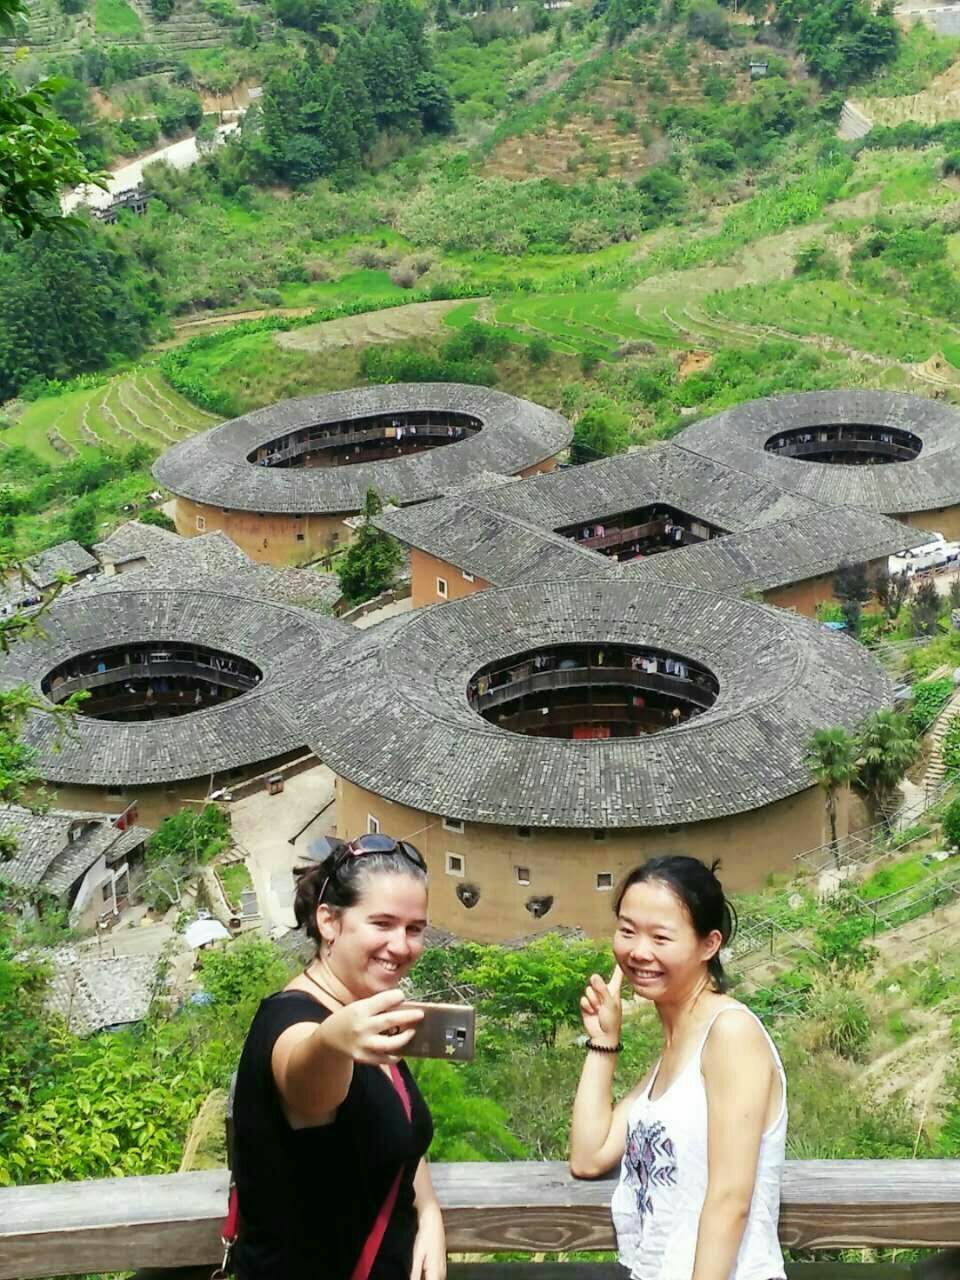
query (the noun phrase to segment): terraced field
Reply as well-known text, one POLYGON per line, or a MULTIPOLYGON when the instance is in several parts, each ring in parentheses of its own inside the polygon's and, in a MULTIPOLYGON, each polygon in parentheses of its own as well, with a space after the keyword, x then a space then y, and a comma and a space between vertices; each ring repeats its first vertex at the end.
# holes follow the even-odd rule
POLYGON ((141 442, 157 452, 190 435, 214 425, 218 419, 189 403, 169 386, 156 370, 141 370, 136 373, 121 375, 96 388, 71 392, 59 397, 41 399, 30 404, 17 423, 2 434, 3 445, 25 445, 48 462, 55 463, 73 456, 84 446, 105 446, 123 450, 141 442))
POLYGON ((573 293, 544 294, 515 297, 494 307, 492 317, 495 323, 506 328, 517 341, 529 342, 537 338, 547 338, 554 349, 569 354, 588 354, 609 360, 618 347, 629 341, 646 341, 658 344, 677 345, 677 332, 657 315, 642 316, 617 290, 580 291, 573 293))

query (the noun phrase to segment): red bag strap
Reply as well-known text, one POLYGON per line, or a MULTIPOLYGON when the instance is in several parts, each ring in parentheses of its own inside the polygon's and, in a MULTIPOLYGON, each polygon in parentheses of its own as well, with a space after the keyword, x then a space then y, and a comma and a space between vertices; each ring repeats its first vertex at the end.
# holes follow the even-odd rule
MULTIPOLYGON (((402 1166, 396 1176, 366 1241, 359 1259, 350 1280, 367 1280, 377 1256, 397 1199, 403 1173, 402 1166)), ((211 1280, 224 1280, 228 1277, 231 1252, 239 1236, 240 1224, 239 1198, 236 1184, 231 1180, 229 1191, 228 1211, 221 1230, 221 1241, 224 1247, 224 1255, 220 1267, 212 1273, 211 1280)), ((401 1100, 408 1122, 412 1121, 412 1106, 409 1094, 398 1066, 391 1063, 390 1072, 393 1085, 401 1100)))
POLYGON ((226 1280, 230 1273, 230 1266, 232 1250, 239 1236, 240 1226, 240 1213, 238 1192, 236 1183, 231 1180, 229 1188, 228 1208, 227 1215, 221 1228, 221 1241, 224 1251, 220 1266, 211 1275, 211 1280, 226 1280))
MULTIPOLYGON (((396 1176, 368 1237, 350 1280, 367 1280, 377 1256, 396 1202, 403 1174, 402 1166, 396 1176)), ((412 1120, 412 1106, 408 1091, 397 1064, 391 1064, 390 1071, 393 1084, 401 1100, 408 1122, 412 1120)))

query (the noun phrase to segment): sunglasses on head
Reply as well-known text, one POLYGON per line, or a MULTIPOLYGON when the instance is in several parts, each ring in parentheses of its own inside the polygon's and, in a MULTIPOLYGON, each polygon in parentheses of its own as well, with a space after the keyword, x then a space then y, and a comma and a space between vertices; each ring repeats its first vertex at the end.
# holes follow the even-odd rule
POLYGON ((323 901, 326 890, 330 882, 350 859, 370 854, 382 854, 399 853, 418 869, 426 873, 428 868, 422 856, 415 846, 403 840, 399 841, 387 835, 369 833, 358 837, 348 843, 338 855, 329 873, 324 882, 317 899, 318 905, 323 901))

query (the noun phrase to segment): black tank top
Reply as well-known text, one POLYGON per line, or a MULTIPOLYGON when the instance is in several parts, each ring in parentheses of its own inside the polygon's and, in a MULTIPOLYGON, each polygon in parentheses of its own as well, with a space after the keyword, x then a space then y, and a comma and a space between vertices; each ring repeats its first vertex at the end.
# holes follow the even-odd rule
POLYGON ((428 1108, 404 1062, 399 1065, 413 1110, 409 1123, 394 1084, 379 1067, 355 1064, 350 1089, 332 1124, 294 1130, 286 1120, 270 1063, 275 1043, 284 1030, 299 1023, 325 1021, 330 1012, 305 992, 284 991, 264 999, 255 1015, 239 1062, 234 1105, 234 1167, 243 1227, 234 1255, 238 1280, 348 1280, 399 1169, 403 1171, 397 1199, 370 1280, 409 1280, 417 1224, 412 1181, 432 1138, 432 1122, 428 1108))

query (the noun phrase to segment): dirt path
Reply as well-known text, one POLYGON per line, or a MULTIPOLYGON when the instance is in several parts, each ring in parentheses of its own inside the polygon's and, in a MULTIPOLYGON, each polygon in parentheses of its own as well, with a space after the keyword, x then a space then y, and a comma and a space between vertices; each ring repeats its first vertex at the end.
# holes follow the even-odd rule
POLYGON ((879 935, 874 944, 880 952, 883 965, 888 969, 917 960, 923 952, 934 946, 944 944, 952 938, 960 925, 960 901, 955 901, 913 920, 898 929, 879 935))
POLYGON ((940 1109, 941 1093, 952 1059, 952 1041, 949 1016, 933 1015, 937 1023, 927 1031, 915 1032, 907 1040, 863 1067, 861 1079, 877 1102, 885 1102, 897 1098, 903 1106, 925 1120, 940 1109))
POLYGON ((188 328, 199 328, 224 323, 230 323, 276 316, 285 317, 300 317, 311 314, 313 307, 303 308, 269 308, 222 313, 210 316, 192 316, 174 324, 173 328, 177 331, 188 328))
POLYGON ((446 313, 462 304, 462 299, 431 302, 415 303, 354 316, 348 316, 275 334, 275 342, 280 348, 314 354, 349 347, 390 343, 419 337, 439 331, 446 313))

